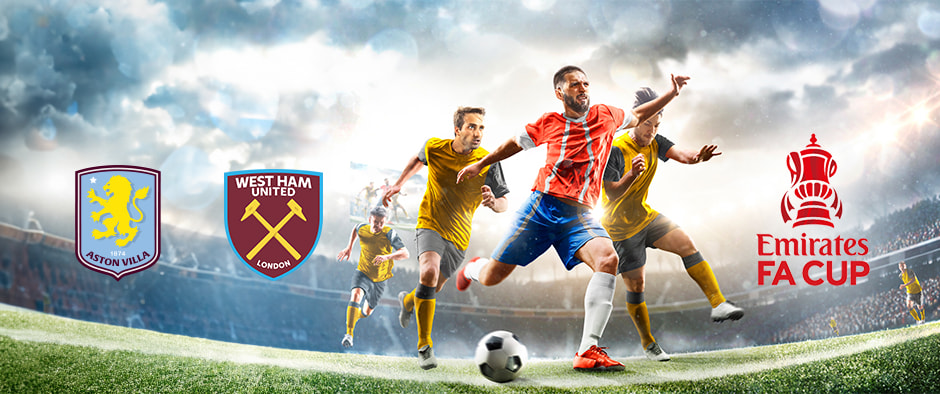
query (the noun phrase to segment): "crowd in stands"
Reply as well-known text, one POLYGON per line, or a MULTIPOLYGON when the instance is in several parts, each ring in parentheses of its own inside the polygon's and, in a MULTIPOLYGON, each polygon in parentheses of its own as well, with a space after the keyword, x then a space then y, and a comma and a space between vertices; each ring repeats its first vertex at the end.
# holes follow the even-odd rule
POLYGON ((877 256, 892 251, 916 244, 934 238, 940 237, 940 196, 935 196, 918 202, 907 208, 894 212, 882 218, 877 219, 864 233, 872 242, 872 254, 877 256))
MULTIPOLYGON (((849 303, 833 306, 814 314, 775 333, 773 343, 790 342, 826 338, 836 335, 830 324, 830 318, 835 320, 839 335, 848 335, 869 332, 889 328, 895 328, 916 323, 906 304, 906 292, 894 286, 883 291, 861 297, 849 303)), ((921 278, 923 300, 926 319, 932 321, 938 318, 937 306, 940 299, 940 276, 933 276, 925 280, 921 278)))
MULTIPOLYGON (((242 343, 322 351, 339 351, 354 264, 336 261, 330 250, 310 258, 302 267, 278 281, 270 281, 249 270, 235 255, 226 239, 164 225, 161 261, 154 267, 119 280, 86 269, 75 261, 74 251, 0 237, 0 302, 83 320, 242 343)), ((835 317, 842 335, 903 326, 910 323, 896 275, 836 294, 817 289, 814 295, 781 300, 771 305, 747 304, 749 325, 711 325, 706 307, 653 314, 653 332, 673 352, 806 340, 830 336, 829 317, 835 317)), ((510 282, 487 288, 475 286, 465 293, 449 288, 439 295, 434 334, 437 341, 450 344, 439 353, 445 357, 470 357, 477 339, 490 330, 505 329, 522 334, 536 357, 569 356, 580 335, 582 320, 582 297, 587 281, 564 280, 550 282, 528 281, 523 295, 519 290, 520 283, 510 282), (466 307, 478 307, 486 313, 467 313, 466 307), (572 313, 536 314, 541 311, 572 313)), ((396 294, 414 288, 419 273, 399 268, 390 282, 382 304, 370 318, 359 321, 355 352, 412 355, 416 336, 413 325, 407 329, 398 328, 396 294)), ((880 251, 890 251, 937 237, 940 199, 930 199, 875 222, 866 233, 880 251)), ((647 299, 650 304, 703 299, 700 291, 677 262, 675 271, 649 274, 647 299)), ((624 288, 618 285, 614 311, 604 341, 630 355, 639 354, 637 333, 623 309, 624 288)), ((940 288, 938 272, 920 272, 925 290, 928 320, 936 319, 940 288)), ((726 293, 734 292, 739 271, 753 277, 753 270, 734 270, 732 266, 719 266, 714 269, 726 293)), ((31 229, 48 231, 51 226, 40 217, 31 229)))

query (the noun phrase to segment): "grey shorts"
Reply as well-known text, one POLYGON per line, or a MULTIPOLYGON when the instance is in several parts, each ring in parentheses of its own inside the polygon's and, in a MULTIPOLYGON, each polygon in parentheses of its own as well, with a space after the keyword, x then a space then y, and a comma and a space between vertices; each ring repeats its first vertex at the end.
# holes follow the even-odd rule
POLYGON ((618 274, 636 269, 642 267, 646 264, 646 247, 655 248, 652 244, 661 238, 671 231, 680 227, 663 215, 658 213, 657 217, 638 233, 627 239, 613 242, 614 247, 619 257, 618 274))
POLYGON ((416 236, 417 252, 420 260, 421 253, 430 252, 434 252, 441 256, 440 265, 440 275, 444 278, 449 278, 455 273, 462 263, 465 256, 465 250, 460 250, 451 242, 442 238, 438 232, 428 229, 420 228, 416 230, 416 236))
POLYGON ((364 294, 364 299, 368 301, 370 307, 374 309, 378 306, 379 301, 384 293, 386 286, 386 281, 374 282, 365 274, 358 270, 356 270, 351 281, 351 289, 359 288, 363 290, 364 294))
POLYGON ((919 293, 907 293, 907 300, 912 301, 914 304, 922 307, 923 305, 922 292, 917 292, 919 293))

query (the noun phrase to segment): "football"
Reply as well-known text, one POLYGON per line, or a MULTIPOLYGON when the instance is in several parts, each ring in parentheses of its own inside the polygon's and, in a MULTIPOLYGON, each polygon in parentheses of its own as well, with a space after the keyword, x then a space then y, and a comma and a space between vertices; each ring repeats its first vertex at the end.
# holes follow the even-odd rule
POLYGON ((519 340, 517 336, 510 332, 501 330, 492 332, 482 337, 477 346, 475 354, 475 361, 483 375, 491 381, 502 383, 514 380, 527 362, 527 349, 519 340))

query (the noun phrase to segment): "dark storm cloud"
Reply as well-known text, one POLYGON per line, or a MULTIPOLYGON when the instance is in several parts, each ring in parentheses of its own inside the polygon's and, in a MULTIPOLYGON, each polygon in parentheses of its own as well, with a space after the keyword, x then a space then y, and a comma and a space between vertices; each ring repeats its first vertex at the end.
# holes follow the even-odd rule
MULTIPOLYGON (((172 0, 160 2, 54 2, 6 1, 0 7, 7 28, 0 27, 0 141, 9 154, 16 147, 89 149, 88 154, 102 154, 112 146, 128 147, 106 154, 114 162, 133 156, 142 165, 159 166, 181 146, 201 149, 207 158, 213 149, 235 151, 218 160, 231 171, 286 162, 282 159, 335 155, 335 146, 347 146, 364 114, 360 102, 376 82, 371 75, 333 76, 313 80, 370 81, 360 86, 297 86, 286 92, 273 90, 267 99, 229 79, 185 69, 197 63, 197 55, 223 50, 270 49, 316 37, 324 62, 347 64, 363 49, 398 51, 409 61, 383 78, 394 79, 410 73, 431 81, 445 81, 447 91, 466 89, 474 98, 489 97, 495 115, 538 94, 551 98, 545 72, 532 65, 551 53, 551 63, 581 62, 600 86, 614 86, 613 63, 648 71, 653 83, 664 81, 669 72, 686 71, 694 77, 697 70, 666 70, 659 67, 696 60, 733 59, 761 72, 752 76, 744 65, 736 83, 753 78, 760 87, 743 92, 718 88, 682 99, 684 107, 695 111, 694 123, 706 140, 719 139, 727 150, 769 146, 777 136, 836 119, 849 119, 841 133, 857 130, 851 110, 873 78, 888 77, 891 93, 902 94, 922 86, 929 76, 924 61, 940 44, 926 39, 914 28, 918 4, 879 0, 839 30, 821 16, 819 2, 713 1, 555 1, 550 8, 527 8, 522 1, 196 1, 172 0), (246 136, 246 130, 226 127, 224 121, 264 125, 260 138, 246 136), (227 119, 214 107, 227 103, 229 112, 250 114, 227 119), (812 67, 823 76, 798 81, 802 70, 812 67), (766 82, 776 74, 789 80, 766 82), (489 80, 495 74, 503 78, 497 84, 489 80), (901 28, 906 34, 888 34, 901 28)), ((936 173, 937 134, 923 133, 907 152, 910 171, 936 173)), ((631 92, 630 81, 617 81, 617 88, 631 92)), ((889 176, 873 166, 871 174, 889 176)))
MULTIPOLYGON (((65 144, 101 144, 100 133, 73 133, 97 129, 87 125, 86 121, 107 129, 117 117, 115 107, 126 93, 139 88, 139 81, 129 77, 119 70, 120 65, 114 56, 115 26, 123 23, 109 12, 97 7, 62 4, 57 8, 23 2, 7 4, 0 9, 10 22, 9 39, 0 42, 0 79, 8 81, 0 86, 4 110, 10 115, 3 118, 3 135, 8 136, 30 132, 37 124, 49 119, 50 113, 66 114, 70 107, 77 108, 77 115, 53 118, 58 141, 65 144)), ((131 45, 124 45, 131 58, 135 52, 153 51, 158 48, 138 48, 131 45)))
POLYGON ((850 74, 845 77, 845 83, 861 84, 873 76, 878 75, 884 75, 891 76, 900 87, 911 85, 917 86, 922 81, 930 77, 925 67, 925 60, 932 50, 936 50, 940 45, 936 42, 929 46, 902 42, 890 48, 859 59, 853 62, 850 74))
POLYGON ((708 100, 700 104, 697 111, 695 128, 706 142, 719 137, 725 150, 745 150, 755 146, 767 146, 768 142, 792 129, 794 119, 797 113, 793 105, 794 92, 786 90, 768 92, 759 96, 746 96, 719 94, 711 95, 708 100))

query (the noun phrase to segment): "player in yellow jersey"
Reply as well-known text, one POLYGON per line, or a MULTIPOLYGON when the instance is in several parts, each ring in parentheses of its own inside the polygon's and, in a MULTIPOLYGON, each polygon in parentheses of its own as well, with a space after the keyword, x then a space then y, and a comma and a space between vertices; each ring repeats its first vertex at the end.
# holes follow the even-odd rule
POLYGON ((416 314, 418 337, 419 366, 424 369, 431 369, 437 366, 431 335, 435 310, 435 297, 448 279, 461 266, 470 237, 472 216, 478 207, 485 206, 496 212, 504 212, 508 204, 505 195, 508 191, 499 163, 489 166, 476 177, 457 184, 457 173, 466 166, 482 159, 488 152, 480 147, 484 128, 484 108, 461 107, 454 113, 454 139, 432 138, 426 141, 417 155, 411 158, 397 181, 390 186, 384 200, 387 205, 404 183, 424 167, 428 167, 427 188, 419 208, 419 215, 416 230, 416 239, 419 264, 419 284, 409 293, 403 292, 399 294, 401 327, 406 327, 412 313, 416 314))
MULTIPOLYGON (((673 253, 681 257, 687 272, 703 291, 712 307, 711 316, 713 321, 738 320, 743 316, 743 310, 727 301, 722 294, 712 270, 695 246, 689 235, 666 217, 653 210, 646 201, 650 185, 655 174, 659 160, 666 161, 670 159, 686 164, 694 164, 704 162, 722 153, 716 151, 717 145, 705 145, 699 150, 689 150, 678 147, 657 132, 662 118, 661 111, 616 139, 604 175, 602 202, 605 211, 601 223, 610 235, 619 258, 618 271, 627 287, 626 306, 641 338, 641 345, 648 359, 667 362, 670 358, 657 343, 651 333, 648 310, 644 299, 645 281, 646 247, 652 247, 673 253)), ((657 98, 657 94, 651 89, 644 88, 636 92, 634 108, 657 98)))
POLYGON ((829 323, 832 330, 835 336, 840 336, 839 331, 837 327, 837 323, 834 316, 831 318, 829 323))
POLYGON ((408 259, 409 253, 398 234, 386 224, 388 218, 387 209, 380 205, 373 208, 370 212, 368 224, 359 224, 353 229, 348 246, 337 254, 337 261, 348 261, 355 241, 358 237, 360 241, 360 256, 357 269, 352 278, 350 301, 347 308, 346 321, 346 333, 341 343, 345 348, 353 347, 353 334, 355 326, 358 320, 369 316, 378 304, 386 288, 386 281, 393 276, 392 271, 394 261, 408 259))
POLYGON ((917 324, 922 324, 925 319, 925 315, 923 302, 922 289, 919 281, 916 275, 912 269, 908 269, 905 262, 901 261, 898 265, 900 271, 899 278, 903 282, 898 289, 906 289, 906 306, 910 309, 909 313, 913 316, 917 324))

